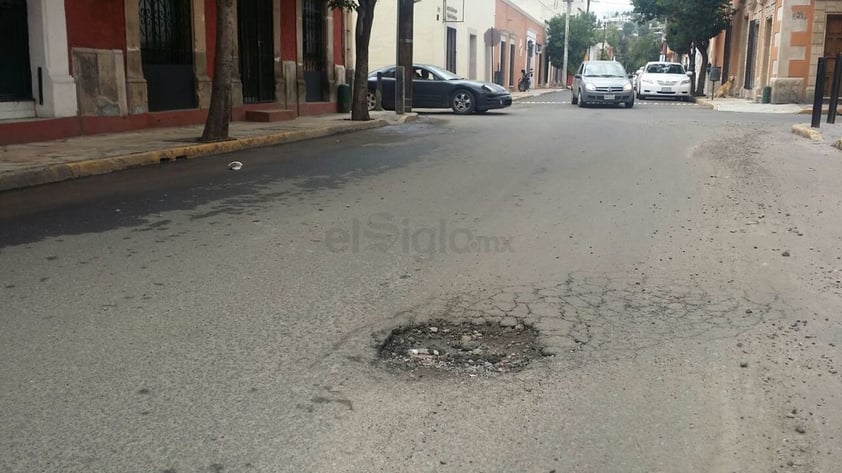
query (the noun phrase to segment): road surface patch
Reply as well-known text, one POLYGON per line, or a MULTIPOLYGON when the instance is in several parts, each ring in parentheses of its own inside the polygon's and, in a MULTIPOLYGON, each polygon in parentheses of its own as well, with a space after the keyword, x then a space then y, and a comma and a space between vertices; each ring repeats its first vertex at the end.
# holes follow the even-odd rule
POLYGON ((431 370, 470 375, 504 373, 518 371, 524 368, 534 359, 542 357, 542 353, 537 341, 538 335, 537 331, 512 317, 508 317, 496 322, 488 322, 477 319, 470 322, 455 323, 443 320, 435 320, 394 329, 378 350, 379 357, 385 366, 409 371, 431 370))

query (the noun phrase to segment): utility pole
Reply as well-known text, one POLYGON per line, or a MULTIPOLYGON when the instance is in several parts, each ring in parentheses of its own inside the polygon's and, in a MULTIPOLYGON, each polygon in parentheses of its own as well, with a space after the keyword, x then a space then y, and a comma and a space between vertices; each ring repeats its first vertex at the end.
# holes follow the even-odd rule
POLYGON ((569 38, 569 25, 571 10, 572 0, 565 0, 566 4, 565 25, 564 47, 563 58, 562 77, 564 89, 567 87, 568 69, 568 60, 569 38))
POLYGON ((397 29, 397 47, 395 93, 395 108, 396 114, 403 114, 407 112, 411 112, 412 98, 413 54, 413 32, 414 10, 414 0, 398 0, 397 29))
POLYGON ((602 50, 600 60, 604 60, 608 58, 605 57, 605 46, 607 39, 607 22, 605 16, 603 19, 603 23, 604 35, 602 45, 602 50))

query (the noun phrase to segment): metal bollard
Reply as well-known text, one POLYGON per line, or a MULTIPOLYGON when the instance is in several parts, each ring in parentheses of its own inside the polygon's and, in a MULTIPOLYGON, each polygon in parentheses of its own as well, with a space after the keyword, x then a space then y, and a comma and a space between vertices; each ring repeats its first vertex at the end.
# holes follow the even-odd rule
POLYGON ((377 72, 377 78, 375 94, 375 104, 374 111, 383 111, 382 102, 382 72, 377 72))
POLYGON ((818 59, 816 80, 812 113, 811 128, 819 128, 820 126, 823 97, 825 66, 825 57, 819 57, 818 59))
POLYGON ((827 119, 827 124, 834 124, 836 119, 838 102, 839 102, 839 96, 840 78, 842 75, 842 53, 839 53, 836 58, 832 82, 831 94, 827 119))

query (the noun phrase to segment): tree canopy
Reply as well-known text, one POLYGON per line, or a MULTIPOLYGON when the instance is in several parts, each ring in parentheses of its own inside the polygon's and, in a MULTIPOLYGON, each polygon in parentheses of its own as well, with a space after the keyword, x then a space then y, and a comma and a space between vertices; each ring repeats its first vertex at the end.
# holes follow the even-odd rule
MULTIPOLYGON (((568 43, 568 71, 575 71, 585 58, 589 47, 597 41, 597 36, 596 32, 598 27, 595 14, 587 14, 571 15, 569 23, 569 31, 570 37, 568 43)), ((548 39, 545 50, 552 65, 559 68, 563 67, 565 19, 566 14, 557 15, 546 22, 548 39)))
MULTIPOLYGON (((708 48, 711 38, 716 36, 730 25, 734 11, 731 5, 731 0, 632 0, 635 12, 641 20, 662 19, 667 22, 667 42, 670 49, 683 54, 691 50, 691 43, 702 56, 704 64, 708 62, 708 48)), ((699 85, 704 83, 706 69, 703 67, 699 76, 699 85)))

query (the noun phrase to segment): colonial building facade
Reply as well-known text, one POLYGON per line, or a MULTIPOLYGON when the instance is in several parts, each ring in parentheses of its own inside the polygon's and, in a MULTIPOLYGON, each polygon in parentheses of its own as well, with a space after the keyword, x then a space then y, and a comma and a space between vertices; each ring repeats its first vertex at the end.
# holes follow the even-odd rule
MULTIPOLYGON (((795 103, 812 101, 815 93, 816 71, 819 57, 835 58, 842 49, 842 0, 734 0, 733 5, 736 12, 731 27, 718 36, 711 44, 711 64, 722 67, 723 78, 736 77, 734 95, 760 101, 764 87, 770 87, 772 103, 795 103)), ((829 59, 827 65, 825 90, 819 92, 826 96, 830 94, 830 82, 834 61, 829 59)))
MULTIPOLYGON (((209 103, 215 56, 216 13, 214 0, 0 0, 0 36, 5 52, 0 58, 0 144, 50 139, 85 134, 203 122, 209 103)), ((233 89, 234 119, 270 119, 336 111, 336 85, 345 81, 345 12, 329 10, 323 0, 235 0, 237 40, 233 89)))
MULTIPOLYGON (((437 65, 466 78, 497 83, 515 89, 522 70, 534 70, 533 86, 543 86, 555 75, 548 73, 548 64, 542 50, 545 43, 545 20, 558 13, 533 0, 423 0, 414 4, 413 41, 414 62, 437 65), (529 7, 547 18, 538 18, 526 11, 529 7)), ((369 68, 373 69, 396 63, 397 2, 381 1, 376 5, 369 57, 369 68)))

